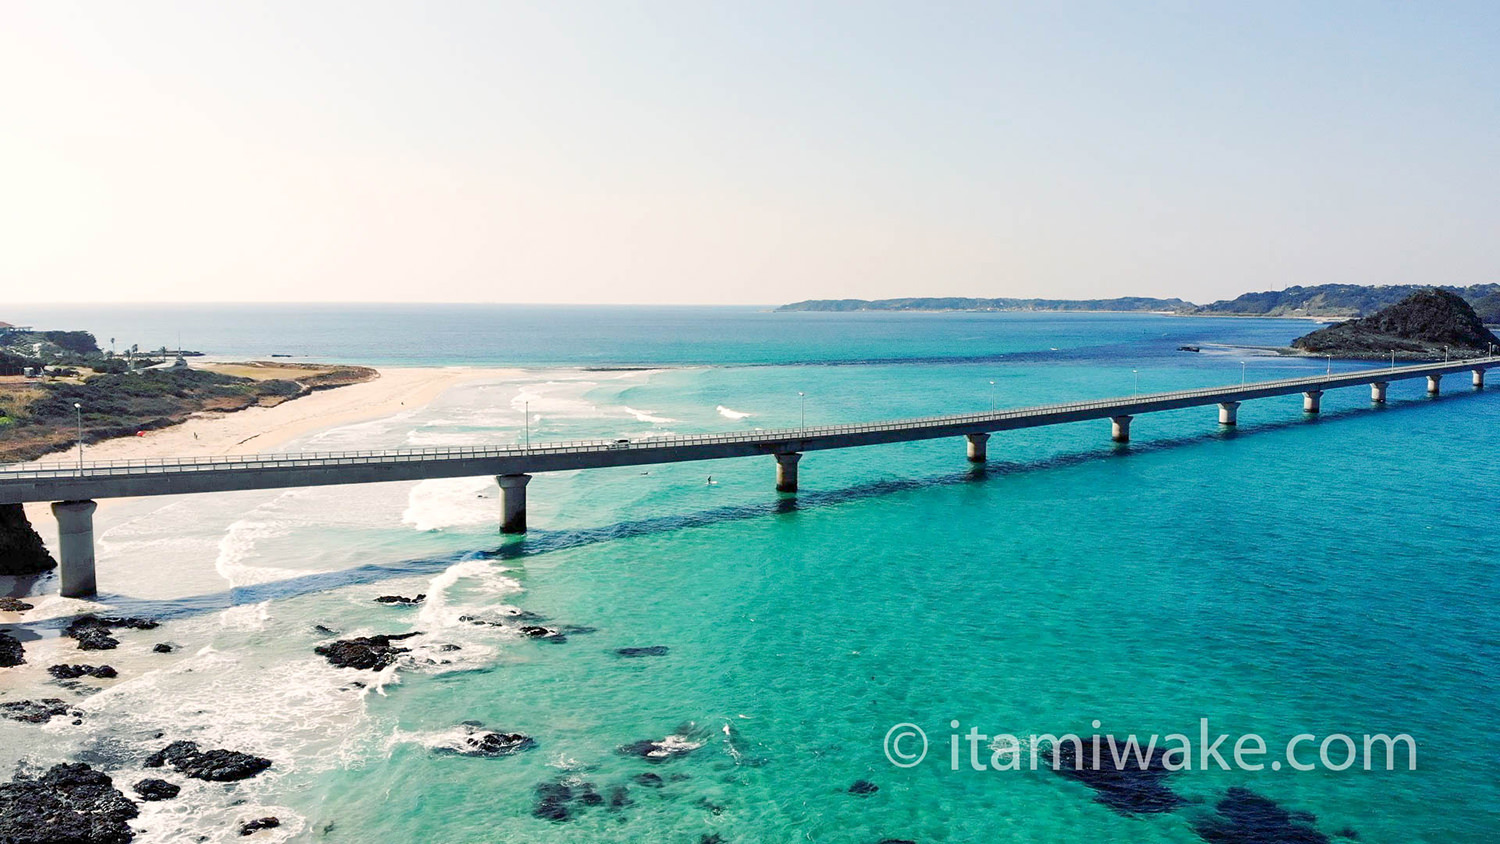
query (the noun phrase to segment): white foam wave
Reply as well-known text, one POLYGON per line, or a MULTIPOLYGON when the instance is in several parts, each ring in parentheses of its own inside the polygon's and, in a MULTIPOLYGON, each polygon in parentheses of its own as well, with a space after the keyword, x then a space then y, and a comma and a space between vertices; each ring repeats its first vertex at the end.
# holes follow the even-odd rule
POLYGON ((499 517, 496 496, 497 486, 492 478, 470 478, 425 480, 415 485, 408 494, 408 504, 402 515, 403 523, 412 525, 415 530, 424 532, 452 527, 484 524, 495 521, 499 517))
POLYGON ((637 421, 655 424, 669 424, 676 421, 675 419, 654 415, 651 411, 643 411, 622 405, 621 410, 634 417, 637 421))
POLYGON ((716 410, 720 416, 732 420, 739 420, 747 418, 753 415, 752 413, 737 411, 722 405, 717 405, 716 410))

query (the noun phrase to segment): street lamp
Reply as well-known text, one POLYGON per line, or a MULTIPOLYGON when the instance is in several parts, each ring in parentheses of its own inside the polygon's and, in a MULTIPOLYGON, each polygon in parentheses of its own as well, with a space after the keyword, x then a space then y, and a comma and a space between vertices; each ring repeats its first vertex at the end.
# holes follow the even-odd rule
POLYGON ((1331 378, 1331 354, 1325 355, 1327 359, 1327 376, 1331 378))
POLYGON ((1240 362, 1242 369, 1242 384, 1246 383, 1246 361, 1242 360, 1240 362))
POLYGON ((997 409, 996 396, 996 382, 992 380, 989 381, 991 397, 991 409, 993 413, 997 409))
POLYGON ((83 431, 81 421, 81 404, 75 401, 74 405, 77 422, 78 465, 78 472, 81 476, 83 469, 83 431))
POLYGON ((800 408, 800 430, 805 433, 805 393, 801 391, 798 392, 800 408))
POLYGON ((1395 362, 1396 352, 1393 348, 1391 351, 1391 364, 1390 368, 1393 370, 1395 367, 1395 362))
POLYGON ((1133 369, 1132 372, 1134 376, 1134 391, 1137 395, 1139 392, 1139 373, 1137 369, 1133 369))
POLYGON ((529 434, 529 400, 523 402, 523 409, 525 429, 525 449, 529 452, 530 447, 529 434))

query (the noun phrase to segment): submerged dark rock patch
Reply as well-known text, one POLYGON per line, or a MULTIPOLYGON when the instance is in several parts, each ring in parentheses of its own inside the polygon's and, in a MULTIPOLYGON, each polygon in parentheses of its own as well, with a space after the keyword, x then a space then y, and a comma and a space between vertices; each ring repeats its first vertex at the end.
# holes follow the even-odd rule
POLYGON ((110 777, 81 763, 56 765, 38 779, 19 778, 0 786, 0 840, 10 844, 128 844, 134 835, 127 822, 138 815, 137 807, 114 786, 110 777))
POLYGON ((875 784, 867 780, 860 779, 854 782, 848 789, 848 793, 858 795, 865 795, 872 794, 878 791, 879 787, 875 784))
POLYGON ((1290 812, 1271 800, 1242 787, 1231 787, 1216 806, 1216 813, 1193 823, 1194 832, 1211 844, 1261 844, 1268 841, 1277 844, 1329 844, 1330 839, 1311 825, 1316 819, 1307 813, 1290 812))
POLYGON ((166 643, 159 643, 154 645, 152 650, 156 653, 172 653, 175 649, 173 645, 166 643))
POLYGON ((404 634, 370 636, 336 641, 329 644, 316 646, 314 652, 325 657, 335 667, 365 670, 378 670, 393 664, 400 653, 407 653, 411 649, 392 646, 392 642, 407 639, 421 634, 416 631, 404 634))
POLYGON ((0 632, 0 668, 17 666, 25 663, 25 655, 23 646, 18 639, 6 633, 0 632))
POLYGON ((46 699, 9 701, 0 704, 0 717, 22 722, 40 724, 48 722, 52 717, 69 716, 77 718, 79 713, 62 700, 54 698, 44 698, 46 699))
MULTIPOLYGON (((1173 772, 1163 765, 1167 751, 1160 748, 1131 747, 1111 736, 1083 737, 1081 749, 1072 741, 1061 742, 1057 748, 1057 773, 1080 782, 1096 792, 1095 800, 1117 812, 1128 815, 1170 812, 1186 801, 1167 786, 1164 780, 1173 772), (1116 752, 1122 757, 1123 764, 1116 764, 1116 752)), ((1050 750, 1045 761, 1051 763, 1050 750)))
POLYGON ((69 680, 87 676, 104 679, 114 678, 118 676, 118 672, 112 666, 106 665, 95 666, 76 664, 61 664, 47 667, 48 673, 53 677, 60 680, 69 680))
POLYGON ((669 647, 658 645, 657 646, 635 647, 620 648, 615 651, 617 655, 628 658, 636 658, 652 656, 666 656, 669 652, 669 647))
POLYGON ((20 612, 34 609, 34 605, 13 597, 0 597, 0 611, 13 612, 20 612))
POLYGON ((136 783, 131 787, 144 801, 157 801, 175 798, 180 792, 180 786, 161 779, 147 778, 136 783))
POLYGON ((659 740, 643 740, 620 746, 616 751, 622 755, 633 756, 653 762, 662 762, 688 754, 702 747, 704 743, 703 731, 691 722, 680 726, 674 733, 659 740))
POLYGON ((167 763, 179 772, 187 776, 208 781, 223 782, 242 780, 256 775, 273 765, 271 760, 249 754, 223 749, 201 751, 196 743, 191 741, 176 741, 149 757, 144 763, 145 767, 161 767, 167 763))

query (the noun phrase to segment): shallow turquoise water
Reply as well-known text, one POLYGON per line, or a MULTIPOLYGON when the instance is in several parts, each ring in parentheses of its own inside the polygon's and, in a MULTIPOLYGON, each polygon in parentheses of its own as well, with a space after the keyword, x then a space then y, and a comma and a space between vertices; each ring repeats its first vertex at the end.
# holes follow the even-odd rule
MULTIPOLYGON (((1236 785, 1313 816, 1323 836, 1353 830, 1363 842, 1487 842, 1500 819, 1487 724, 1497 704, 1496 524, 1487 500, 1496 483, 1500 402, 1458 383, 1435 401, 1410 382, 1391 386, 1391 405, 1373 410, 1363 388, 1325 394, 1321 417, 1304 417, 1296 397, 1246 403, 1235 432, 1218 428, 1212 408, 1142 416, 1127 447, 1110 444, 1106 422, 996 435, 984 471, 965 463, 961 440, 807 454, 795 499, 771 492, 772 461, 748 460, 538 476, 530 485, 532 533, 506 542, 494 535, 493 484, 456 482, 180 499, 170 515, 155 501, 118 518, 100 567, 142 565, 147 558, 220 571, 226 580, 189 600, 157 601, 122 588, 116 604, 167 614, 170 634, 220 653, 107 691, 97 721, 119 713, 125 723, 79 741, 88 748, 111 742, 121 771, 130 771, 155 725, 262 749, 279 763, 266 779, 200 799, 246 799, 296 817, 286 836, 309 841, 694 841, 717 832, 726 841, 1202 841, 1192 828, 1236 785), (1173 813, 1127 816, 1096 802, 1090 789, 1052 773, 949 770, 950 720, 991 733, 1133 732, 1197 734, 1200 717, 1224 734, 1259 733, 1275 748, 1297 733, 1411 733, 1419 743, 1417 771, 1179 772, 1167 784, 1190 801, 1173 813), (317 622, 351 633, 425 631, 414 659, 376 694, 311 656, 317 622), (536 736, 539 748, 509 759, 472 759, 434 752, 465 719, 536 736), (577 805, 565 823, 535 818, 536 785, 561 779, 626 790, 623 807, 577 805), (537 642, 458 620, 507 604, 596 631, 537 642), (886 761, 881 738, 897 722, 919 724, 933 740, 929 758, 907 770, 886 761), (701 749, 660 764, 618 754, 621 744, 664 737, 688 722, 701 749), (420 609, 373 605, 379 593, 440 595, 420 609), (617 647, 668 646, 664 657, 620 659, 617 647), (880 786, 865 797, 846 792, 860 778, 880 786), (635 782, 646 771, 667 780, 661 789, 635 782)), ((1182 342, 1285 343, 1303 323, 1108 316, 909 315, 911 342, 882 347, 846 314, 814 343, 857 336, 859 360, 920 359, 855 365, 714 366, 620 375, 541 369, 521 381, 459 388, 420 414, 319 438, 308 445, 513 441, 529 400, 533 440, 797 425, 804 391, 808 424, 910 416, 1132 392, 1239 381, 1242 358, 1252 380, 1323 370, 1325 362, 1173 351, 1182 342)), ((160 828, 220 834, 220 814, 158 819, 160 828)), ((35 762, 59 750, 7 727, 32 743, 16 755, 35 762)), ((794 348, 803 324, 787 322, 782 338, 794 348)))

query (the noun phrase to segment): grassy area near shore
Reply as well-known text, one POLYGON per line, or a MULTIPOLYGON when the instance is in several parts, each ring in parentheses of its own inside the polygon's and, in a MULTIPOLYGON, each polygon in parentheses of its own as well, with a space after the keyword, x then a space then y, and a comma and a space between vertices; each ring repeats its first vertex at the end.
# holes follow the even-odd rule
POLYGON ((0 376, 0 462, 21 462, 73 447, 81 436, 85 443, 130 436, 182 423, 196 414, 233 412, 252 407, 271 407, 318 390, 364 382, 379 376, 375 370, 363 367, 306 364, 270 365, 248 363, 206 365, 201 368, 175 367, 153 368, 135 372, 83 374, 71 377, 44 380, 0 376))

